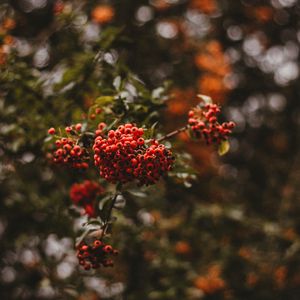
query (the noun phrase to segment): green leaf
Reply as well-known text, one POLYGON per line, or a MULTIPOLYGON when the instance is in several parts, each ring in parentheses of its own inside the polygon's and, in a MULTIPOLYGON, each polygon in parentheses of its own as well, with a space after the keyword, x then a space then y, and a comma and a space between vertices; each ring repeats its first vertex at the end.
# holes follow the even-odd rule
POLYGON ((124 29, 125 28, 109 27, 108 28, 103 31, 102 31, 101 35, 100 46, 102 49, 107 49, 111 47, 111 46, 124 29))
POLYGON ((230 145, 228 140, 225 140, 224 142, 223 140, 219 146, 218 150, 218 154, 221 156, 226 154, 229 150, 230 149, 230 145))
POLYGON ((97 98, 96 97, 95 104, 101 105, 104 105, 109 103, 113 101, 114 100, 114 96, 101 96, 97 98))

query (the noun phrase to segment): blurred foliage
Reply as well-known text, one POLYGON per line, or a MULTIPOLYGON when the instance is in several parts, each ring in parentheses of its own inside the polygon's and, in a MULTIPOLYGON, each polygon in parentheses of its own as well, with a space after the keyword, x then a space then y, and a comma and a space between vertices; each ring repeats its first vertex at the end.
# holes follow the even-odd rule
POLYGON ((120 0, 95 1, 13 0, 0 3, 0 197, 0 250, 2 255, 0 265, 0 299, 250 299, 267 300, 298 299, 300 292, 299 252, 300 214, 299 97, 299 26, 300 4, 294 0, 236 0, 120 0), (175 129, 186 122, 186 112, 197 103, 196 93, 207 94, 226 107, 224 117, 238 123, 229 153, 220 161, 215 151, 181 134, 175 145, 178 163, 171 176, 154 187, 143 189, 131 188, 124 196, 127 204, 122 211, 116 213, 117 221, 111 237, 112 243, 121 253, 114 268, 87 272, 79 269, 74 250, 74 241, 86 219, 72 207, 68 194, 71 184, 87 178, 98 180, 96 172, 71 171, 55 167, 47 161, 45 138, 49 127, 57 127, 83 121, 92 125, 102 121, 134 122, 152 128, 149 136, 175 129), (105 104, 103 114, 90 117, 105 104), (191 162, 197 173, 197 179, 189 166, 191 162))

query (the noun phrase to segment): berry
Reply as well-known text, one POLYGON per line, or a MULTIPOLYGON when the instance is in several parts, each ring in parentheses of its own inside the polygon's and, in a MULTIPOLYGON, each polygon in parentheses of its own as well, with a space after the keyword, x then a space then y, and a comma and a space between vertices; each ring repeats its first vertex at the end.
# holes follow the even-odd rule
POLYGON ((98 248, 99 247, 103 244, 102 243, 100 240, 95 240, 93 244, 94 244, 94 247, 98 248))
POLYGON ((109 245, 107 245, 103 247, 103 251, 107 253, 108 253, 112 252, 113 248, 109 245))
POLYGON ((72 129, 72 127, 71 126, 67 126, 65 129, 65 130, 67 133, 71 133, 72 129))
POLYGON ((190 126, 191 131, 195 138, 204 139, 208 145, 214 143, 219 144, 223 141, 228 139, 228 137, 232 130, 235 126, 235 122, 225 122, 221 124, 218 121, 217 116, 220 112, 219 106, 215 104, 205 104, 207 105, 197 107, 189 111, 188 116, 189 116, 188 123, 190 126))
POLYGON ((81 131, 82 125, 83 124, 79 123, 75 125, 75 130, 77 131, 81 131))
POLYGON ((53 127, 48 130, 48 134, 53 135, 56 133, 55 127, 54 129, 53 127))
POLYGON ((104 190, 102 186, 96 182, 88 180, 87 180, 82 183, 76 183, 71 186, 70 191, 70 197, 73 203, 84 208, 87 215, 91 217, 95 217, 96 215, 96 209, 95 209, 97 202, 97 198, 98 196, 103 194, 104 190))
MULTIPOLYGON (((153 140, 150 146, 146 145, 143 136, 144 130, 141 128, 137 128, 134 124, 129 123, 120 126, 115 130, 110 130, 107 137, 100 135, 96 137, 93 148, 95 165, 99 168, 100 176, 113 183, 119 182, 124 183, 136 180, 139 182, 139 185, 148 185, 153 184, 160 179, 160 177, 168 172, 171 168, 174 161, 171 151, 165 148, 165 146, 153 140)), ((99 129, 101 124, 97 125, 99 129)))
POLYGON ((80 265, 86 270, 92 269, 97 269, 102 266, 107 267, 111 267, 114 263, 111 257, 118 255, 118 251, 114 249, 111 245, 106 244, 101 241, 97 239, 93 243, 93 247, 83 242, 77 247, 77 257, 80 265))
POLYGON ((89 157, 86 149, 76 144, 78 140, 71 138, 62 138, 55 141, 55 146, 56 144, 57 149, 53 154, 52 156, 53 162, 57 164, 61 164, 75 168, 80 169, 84 169, 88 168, 88 163, 89 157))

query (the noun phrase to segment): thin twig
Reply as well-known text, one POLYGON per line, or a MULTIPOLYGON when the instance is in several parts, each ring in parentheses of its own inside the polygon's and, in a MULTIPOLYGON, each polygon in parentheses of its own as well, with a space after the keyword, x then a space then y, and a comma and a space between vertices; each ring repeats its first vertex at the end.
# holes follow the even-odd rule
POLYGON ((107 217, 103 226, 102 232, 101 239, 105 236, 107 229, 108 229, 111 218, 112 212, 113 209, 117 198, 120 194, 120 186, 115 193, 113 197, 109 207, 108 210, 107 217))
POLYGON ((172 137, 180 133, 181 132, 186 131, 188 129, 188 125, 185 126, 169 133, 162 137, 156 140, 159 142, 163 141, 172 137))

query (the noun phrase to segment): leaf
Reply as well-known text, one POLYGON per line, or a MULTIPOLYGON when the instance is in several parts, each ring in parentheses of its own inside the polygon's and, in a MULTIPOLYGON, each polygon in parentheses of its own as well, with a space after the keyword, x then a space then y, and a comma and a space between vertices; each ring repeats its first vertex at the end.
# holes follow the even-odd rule
POLYGON ((99 200, 99 209, 102 210, 104 206, 112 197, 112 195, 108 195, 103 198, 99 200))
POLYGON ((97 98, 96 97, 95 104, 101 105, 104 105, 109 103, 113 101, 114 100, 114 96, 101 96, 97 98))
POLYGON ((115 208, 120 209, 124 208, 126 204, 126 200, 123 195, 118 195, 115 202, 114 207, 115 208))
POLYGON ((120 90, 121 84, 122 80, 121 82, 121 78, 122 77, 118 76, 114 79, 113 84, 113 85, 116 89, 118 92, 120 90))
POLYGON ((221 156, 226 154, 229 150, 230 149, 230 145, 228 140, 225 140, 224 142, 223 140, 219 146, 218 150, 218 154, 221 156))
POLYGON ((101 48, 106 49, 110 48, 111 46, 124 29, 125 28, 109 27, 108 28, 103 31, 102 31, 101 35, 100 46, 101 48))
POLYGON ((207 104, 211 104, 213 103, 212 98, 206 95, 198 94, 197 97, 199 98, 207 104))
POLYGON ((136 197, 145 198, 147 197, 147 194, 143 192, 136 190, 127 190, 127 194, 128 193, 136 197))
POLYGON ((100 227, 102 224, 100 220, 97 220, 95 219, 89 222, 84 224, 84 230, 82 234, 77 238, 76 239, 76 246, 77 246, 91 233, 96 231, 100 229, 100 227), (94 224, 91 224, 92 223, 94 224))
POLYGON ((156 99, 158 99, 162 96, 165 91, 166 90, 162 87, 159 87, 155 89, 152 91, 152 97, 156 99))
POLYGON ((76 246, 78 246, 85 238, 90 232, 92 230, 85 230, 82 234, 82 235, 77 238, 76 239, 76 246))
POLYGON ((110 209, 113 199, 113 197, 111 197, 107 200, 106 200, 102 207, 102 209, 100 209, 99 213, 102 220, 109 221, 108 219, 109 217, 110 209))

